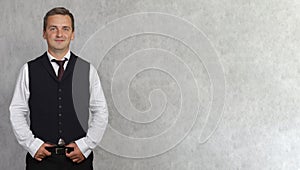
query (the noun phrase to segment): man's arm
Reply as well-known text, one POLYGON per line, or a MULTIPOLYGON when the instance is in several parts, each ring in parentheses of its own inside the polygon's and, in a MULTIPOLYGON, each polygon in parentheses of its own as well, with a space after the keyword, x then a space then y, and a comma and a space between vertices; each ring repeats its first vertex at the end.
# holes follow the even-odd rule
POLYGON ((30 153, 32 157, 34 157, 36 153, 42 145, 44 143, 41 139, 37 138, 35 138, 32 132, 29 127, 27 120, 27 116, 29 112, 28 100, 30 95, 29 88, 29 79, 28 66, 26 63, 21 69, 20 73, 17 80, 13 97, 9 108, 10 112, 10 120, 12 125, 13 131, 20 145, 21 145, 30 153))
POLYGON ((97 71, 91 64, 90 66, 90 78, 89 76, 90 84, 90 105, 89 109, 91 113, 91 120, 89 124, 89 126, 86 137, 80 139, 76 141, 75 142, 79 149, 81 151, 85 158, 87 158, 91 152, 100 142, 102 138, 108 122, 108 112, 105 98, 99 77, 97 73, 97 71))

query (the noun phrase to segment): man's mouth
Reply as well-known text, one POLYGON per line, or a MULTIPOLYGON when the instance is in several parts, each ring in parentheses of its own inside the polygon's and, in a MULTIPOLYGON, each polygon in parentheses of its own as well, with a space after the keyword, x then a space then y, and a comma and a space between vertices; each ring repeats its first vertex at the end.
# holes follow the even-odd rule
POLYGON ((63 42, 65 40, 54 40, 57 42, 63 42))

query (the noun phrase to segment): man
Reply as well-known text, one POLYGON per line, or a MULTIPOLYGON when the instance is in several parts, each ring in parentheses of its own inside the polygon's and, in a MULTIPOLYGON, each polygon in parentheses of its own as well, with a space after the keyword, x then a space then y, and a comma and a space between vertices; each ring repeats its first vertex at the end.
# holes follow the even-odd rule
POLYGON ((104 133, 108 120, 108 115, 106 103, 98 75, 96 69, 91 65, 71 52, 69 47, 70 43, 74 38, 74 19, 72 14, 66 9, 62 7, 52 8, 45 16, 44 20, 43 37, 46 41, 49 49, 41 56, 25 64, 22 68, 18 78, 15 90, 10 107, 10 118, 14 132, 18 141, 28 152, 26 158, 26 170, 50 170, 71 169, 86 170, 93 169, 92 161, 93 157, 92 151, 99 143, 104 133), (27 120, 28 114, 30 121, 30 126, 27 120))

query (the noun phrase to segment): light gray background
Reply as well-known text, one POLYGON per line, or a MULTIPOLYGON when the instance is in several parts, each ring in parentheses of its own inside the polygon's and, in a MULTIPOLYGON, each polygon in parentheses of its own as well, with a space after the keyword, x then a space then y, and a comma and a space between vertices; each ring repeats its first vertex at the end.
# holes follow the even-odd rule
MULTIPOLYGON (((216 1, 192 0, 128 1, 98 1, 94 0, 86 1, 32 1, 2 0, 0 14, 0 56, 1 60, 0 75, 1 80, 0 101, 0 137, 0 170, 13 170, 24 169, 25 151, 18 145, 10 125, 8 108, 18 73, 20 68, 25 62, 38 56, 46 50, 46 45, 42 37, 42 18, 46 11, 55 6, 64 6, 68 8, 74 13, 76 21, 76 37, 71 49, 78 54, 90 36, 101 27, 113 20, 126 15, 138 12, 162 12, 172 14, 183 18, 191 22, 203 31, 214 46, 224 70, 226 82, 226 97, 223 116, 216 131, 206 143, 202 144, 198 141, 200 130, 199 126, 202 120, 198 120, 189 135, 178 145, 166 153, 154 157, 142 159, 134 159, 126 158, 109 153, 98 147, 95 152, 95 169, 122 169, 126 170, 157 169, 174 169, 178 170, 189 169, 300 169, 300 118, 299 114, 300 90, 299 64, 300 44, 300 1, 296 0, 287 1, 281 0, 262 0, 248 1, 220 0, 216 1)), ((116 47, 115 51, 134 48, 134 40, 129 48, 125 42, 116 47)), ((107 83, 107 74, 101 71, 100 76, 104 87, 107 83)), ((133 133, 131 128, 126 130, 126 126, 115 123, 117 128, 123 128, 124 133, 133 133)), ((142 109, 147 105, 138 105, 139 101, 133 93, 132 101, 137 103, 136 107, 142 109)), ((150 43, 156 43, 156 37, 143 37, 150 43)), ((111 123, 118 119, 112 110, 111 123)), ((143 76, 160 76, 159 73, 154 72, 143 76)), ((110 65, 115 60, 110 53, 110 65)), ((170 94, 176 96, 176 91, 170 90, 170 94)), ((110 107, 114 104, 109 102, 110 107)))

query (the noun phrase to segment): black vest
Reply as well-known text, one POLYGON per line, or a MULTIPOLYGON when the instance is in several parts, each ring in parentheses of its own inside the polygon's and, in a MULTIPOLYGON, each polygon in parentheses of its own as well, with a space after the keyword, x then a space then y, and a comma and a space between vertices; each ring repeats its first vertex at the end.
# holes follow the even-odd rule
POLYGON ((64 139, 67 144, 78 139, 86 135, 88 117, 89 113, 88 109, 89 105, 89 63, 76 56, 72 52, 69 61, 61 81, 58 80, 56 75, 46 53, 34 60, 28 62, 29 70, 29 87, 30 95, 29 99, 30 117, 30 127, 34 135, 46 142, 57 144, 59 139, 60 138, 64 139), (74 71, 75 65, 81 65, 80 69, 75 69, 80 71, 74 71), (80 105, 79 108, 80 112, 74 107, 74 103, 80 105), (74 89, 79 93, 74 94, 74 89), (80 76, 76 76, 76 73, 80 73, 80 76), (82 115, 78 117, 79 113, 82 115))

